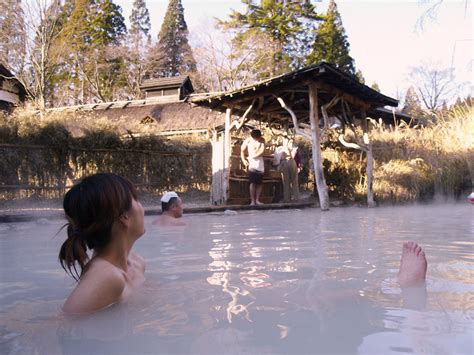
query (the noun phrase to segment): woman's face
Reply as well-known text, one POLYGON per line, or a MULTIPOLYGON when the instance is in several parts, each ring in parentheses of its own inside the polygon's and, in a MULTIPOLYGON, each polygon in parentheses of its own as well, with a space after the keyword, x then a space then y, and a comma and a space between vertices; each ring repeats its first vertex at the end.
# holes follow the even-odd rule
POLYGON ((140 202, 132 198, 132 204, 130 210, 128 214, 130 221, 130 230, 132 235, 139 237, 145 233, 144 216, 144 210, 140 202))

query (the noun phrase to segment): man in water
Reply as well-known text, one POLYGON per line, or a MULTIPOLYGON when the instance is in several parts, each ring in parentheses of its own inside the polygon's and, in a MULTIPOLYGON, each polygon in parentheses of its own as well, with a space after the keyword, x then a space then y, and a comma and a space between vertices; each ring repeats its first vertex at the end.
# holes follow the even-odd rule
POLYGON ((251 131, 251 136, 244 141, 241 148, 241 159, 246 168, 247 166, 249 173, 250 193, 251 201, 250 205, 259 205, 264 204, 259 199, 263 185, 264 163, 263 155, 265 148, 265 141, 260 130, 256 129, 251 131), (245 151, 247 151, 247 159, 245 156, 245 151))
POLYGON ((184 226, 187 224, 179 218, 182 218, 183 212, 182 201, 176 192, 172 191, 164 194, 161 199, 162 209, 162 214, 155 219, 152 223, 153 225, 162 226, 184 226))

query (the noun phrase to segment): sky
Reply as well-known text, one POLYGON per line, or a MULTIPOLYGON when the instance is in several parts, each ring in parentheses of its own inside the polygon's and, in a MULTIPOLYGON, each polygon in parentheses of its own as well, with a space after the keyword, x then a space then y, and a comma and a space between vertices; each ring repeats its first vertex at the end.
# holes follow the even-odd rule
MULTIPOLYGON (((426 20, 422 29, 416 25, 418 21, 435 0, 335 0, 350 44, 350 54, 355 60, 356 67, 361 70, 368 86, 376 82, 383 93, 397 99, 402 99, 411 83, 410 72, 412 68, 430 63, 441 68, 454 68, 455 78, 458 83, 464 83, 463 89, 458 95, 474 94, 473 60, 474 54, 472 0, 444 0, 438 8, 435 18, 426 20)), ((205 31, 212 31, 214 18, 227 19, 232 9, 244 11, 245 7, 240 0, 182 0, 186 20, 190 34, 190 44, 197 40, 193 34, 205 31)), ((152 37, 156 40, 169 0, 146 0, 152 24, 152 37)), ((133 0, 114 0, 122 9, 127 22, 131 12, 133 0)), ((329 0, 314 1, 318 14, 326 11, 329 0)))

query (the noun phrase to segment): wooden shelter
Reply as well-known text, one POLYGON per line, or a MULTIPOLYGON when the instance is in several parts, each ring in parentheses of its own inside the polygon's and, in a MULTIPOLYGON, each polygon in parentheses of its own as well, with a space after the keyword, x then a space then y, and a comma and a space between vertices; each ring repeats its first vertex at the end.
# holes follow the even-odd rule
POLYGON ((255 120, 268 127, 287 131, 304 137, 311 141, 314 169, 321 210, 329 209, 328 191, 323 171, 321 144, 330 129, 336 129, 339 133, 339 141, 346 147, 361 149, 367 153, 368 206, 374 206, 372 183, 373 159, 367 121, 368 113, 384 106, 398 106, 398 101, 384 95, 357 81, 355 77, 344 73, 326 63, 316 65, 278 76, 229 92, 214 94, 193 95, 188 99, 195 104, 225 113, 224 129, 213 136, 213 180, 212 201, 216 204, 225 203, 229 200, 232 155, 231 140, 231 131, 238 129, 251 120, 255 120), (349 130, 353 132, 352 140, 348 141, 345 133, 349 130), (362 127, 363 135, 358 137, 356 127, 362 127))
POLYGON ((26 95, 26 91, 24 87, 5 66, 0 63, 0 110, 9 111, 11 110, 13 106, 17 105, 24 100, 26 95))

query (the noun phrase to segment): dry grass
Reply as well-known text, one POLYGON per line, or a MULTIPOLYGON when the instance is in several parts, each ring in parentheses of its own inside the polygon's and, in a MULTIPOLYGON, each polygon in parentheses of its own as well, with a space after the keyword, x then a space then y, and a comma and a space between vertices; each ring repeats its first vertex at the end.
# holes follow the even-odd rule
MULTIPOLYGON (((151 182, 156 183, 149 191, 154 194, 172 188, 184 193, 189 187, 190 177, 194 188, 209 189, 210 159, 205 155, 191 162, 187 159, 165 159, 159 156, 144 156, 131 153, 75 153, 71 155, 67 148, 76 148, 151 150, 167 152, 211 154, 207 136, 166 139, 154 136, 154 129, 137 121, 112 120, 94 115, 76 115, 64 112, 49 114, 41 117, 19 109, 14 115, 0 117, 0 143, 48 145, 53 149, 47 156, 37 151, 3 149, 0 164, 0 177, 2 182, 10 185, 31 184, 50 186, 65 185, 79 175, 105 169, 118 172, 144 184, 151 182), (128 133, 123 136, 123 127, 127 127, 128 133)), ((410 128, 405 124, 394 127, 372 121, 371 130, 375 162, 374 173, 374 187, 375 197, 378 202, 405 202, 431 199, 436 195, 451 198, 461 196, 473 187, 474 167, 474 112, 472 106, 461 106, 437 116, 436 124, 426 127, 410 128)), ((365 162, 359 151, 343 150, 333 137, 326 148, 325 175, 332 197, 347 200, 365 200, 366 191, 365 162)), ((299 141, 304 164, 300 179, 303 184, 313 178, 308 169, 311 153, 310 145, 299 141)), ((47 191, 43 191, 41 196, 49 195, 47 191)))
POLYGON ((469 168, 469 164, 474 161, 474 112, 472 106, 464 106, 453 109, 438 117, 435 125, 413 129, 403 125, 396 127, 386 127, 378 123, 372 124, 371 136, 374 143, 374 157, 376 161, 374 191, 378 200, 403 201, 411 201, 431 198, 435 195, 451 198, 458 198, 464 191, 469 189, 474 172, 469 168))

